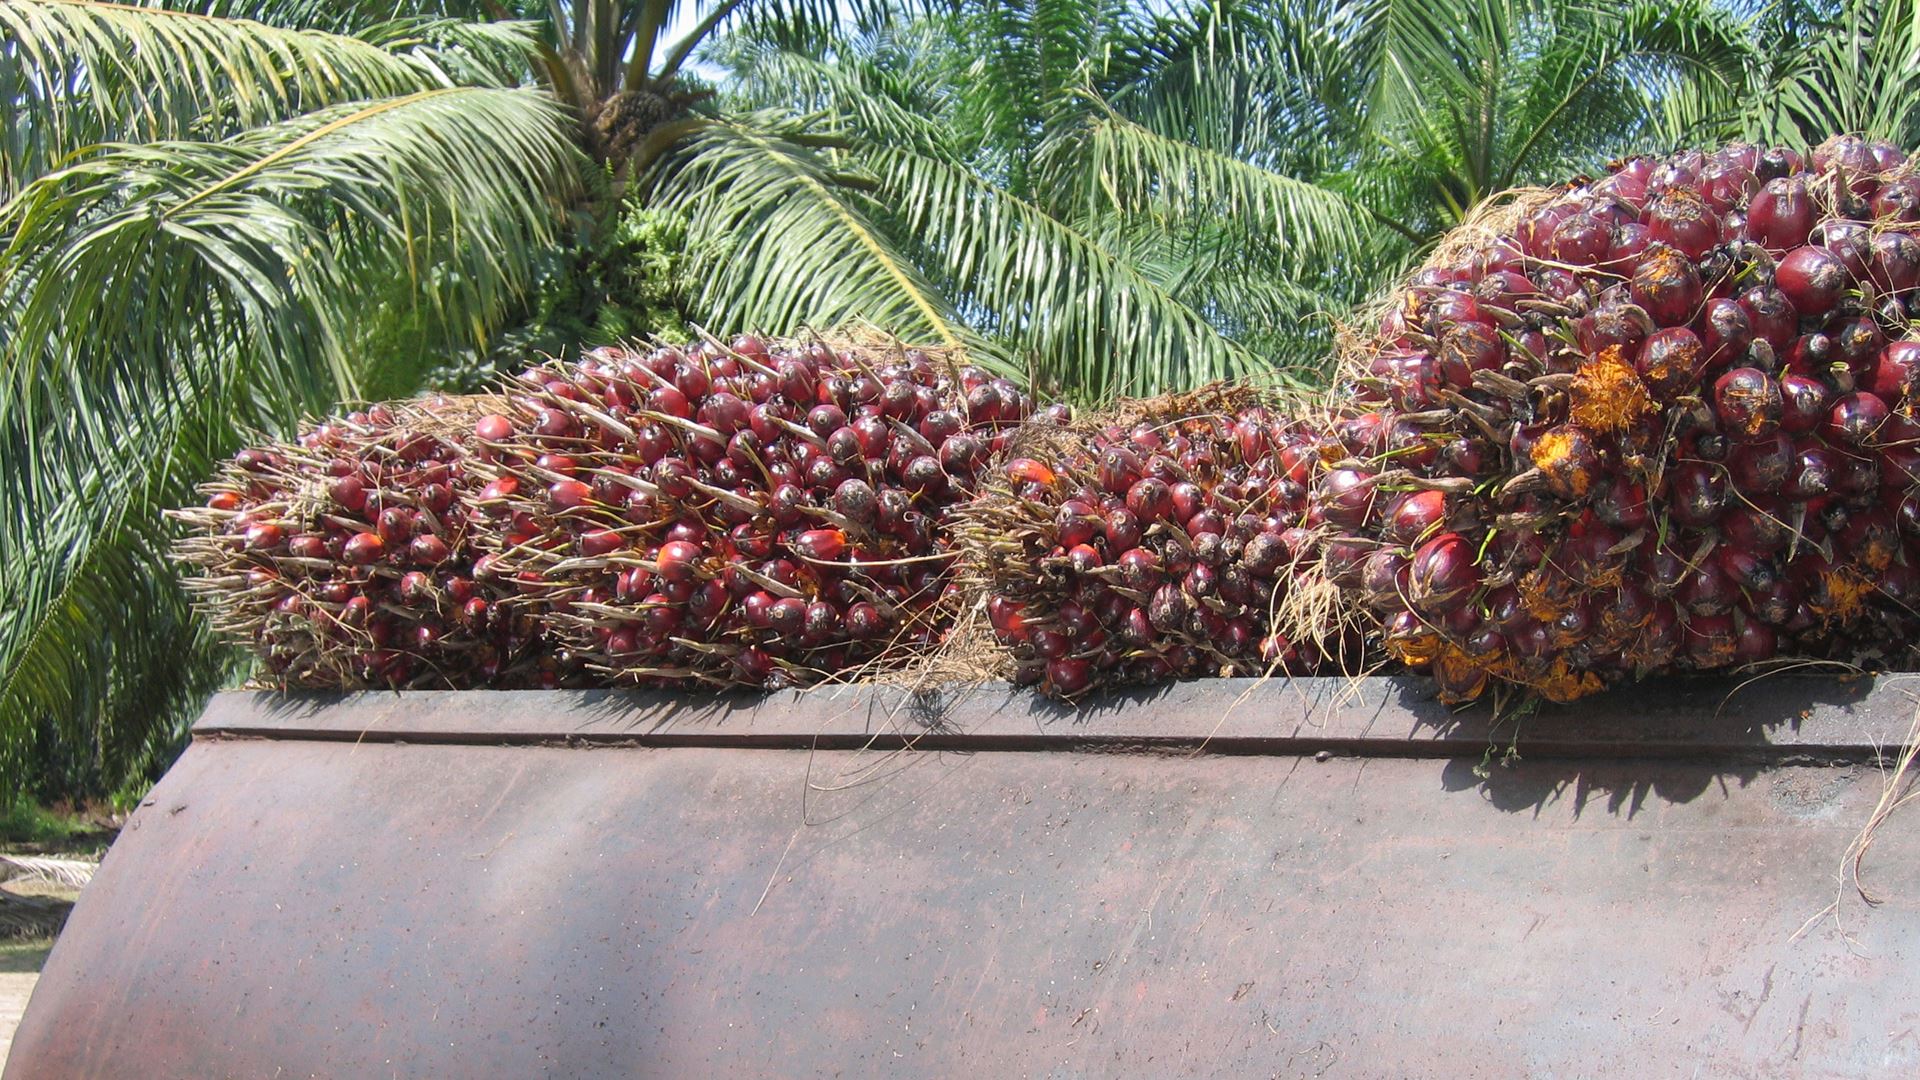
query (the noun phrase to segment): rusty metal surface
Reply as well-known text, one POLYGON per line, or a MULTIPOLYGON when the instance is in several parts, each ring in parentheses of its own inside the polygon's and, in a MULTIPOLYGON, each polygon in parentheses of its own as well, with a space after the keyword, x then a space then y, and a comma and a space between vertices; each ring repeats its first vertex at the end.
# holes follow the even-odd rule
MULTIPOLYGON (((1115 751, 1097 739, 966 753, 786 749, 739 746, 500 745, 502 732, 572 732, 590 721, 531 695, 492 699, 486 728, 445 744, 337 737, 392 707, 385 731, 418 735, 466 707, 454 699, 305 706, 227 698, 121 836, 55 949, 14 1044, 6 1079, 91 1076, 1151 1076, 1910 1076, 1920 1072, 1920 834, 1896 817, 1875 844, 1866 875, 1887 902, 1823 920, 1845 850, 1883 790, 1877 768, 1662 758, 1540 758, 1475 776, 1484 738, 1465 757, 1416 756, 1361 742, 1369 756, 1115 751)), ((1833 690, 1792 735, 1823 753, 1899 716, 1884 688, 1833 690)))
POLYGON ((838 687, 763 695, 703 695, 634 691, 356 693, 340 695, 222 694, 195 727, 196 734, 369 741, 747 746, 857 750, 911 744, 921 749, 1042 750, 1112 746, 1202 748, 1211 753, 1313 753, 1323 749, 1366 754, 1433 756, 1476 754, 1516 742, 1523 754, 1582 757, 1669 756, 1778 760, 1870 757, 1903 738, 1920 703, 1920 682, 1900 677, 1840 679, 1778 676, 1764 680, 1678 679, 1643 684, 1526 718, 1496 723, 1486 707, 1457 711, 1434 699, 1431 680, 1416 678, 1215 679, 1109 693, 1072 707, 998 683, 918 695, 894 688, 838 687))

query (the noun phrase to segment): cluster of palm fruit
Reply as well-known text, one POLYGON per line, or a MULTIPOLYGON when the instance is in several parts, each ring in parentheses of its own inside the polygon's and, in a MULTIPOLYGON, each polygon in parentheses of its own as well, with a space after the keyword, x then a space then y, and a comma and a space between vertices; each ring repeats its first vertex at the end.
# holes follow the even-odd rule
POLYGON ((954 553, 947 520, 1034 406, 1016 385, 934 351, 843 340, 778 341, 749 336, 687 348, 595 349, 577 363, 530 368, 507 391, 508 407, 478 420, 474 434, 486 483, 473 500, 486 566, 589 670, 622 682, 697 680, 718 685, 799 686, 905 661, 941 642, 952 623, 954 553))
POLYGON ((171 512, 192 530, 177 546, 176 555, 194 571, 184 580, 220 632, 255 649, 274 680, 286 686, 331 689, 374 687, 549 687, 562 684, 567 673, 536 620, 499 605, 503 597, 477 562, 465 500, 475 485, 466 433, 495 399, 441 397, 382 405, 306 427, 294 442, 242 450, 205 486, 206 505, 171 512))
POLYGON ((1563 701, 1655 670, 1710 670, 1786 656, 1859 658, 1886 634, 1885 619, 1912 627, 1911 603, 1920 592, 1920 426, 1913 414, 1920 342, 1903 340, 1920 302, 1920 180, 1893 147, 1842 137, 1825 143, 1810 157, 1744 145, 1619 164, 1604 177, 1553 193, 1500 227, 1466 231, 1400 291, 1348 386, 1353 401, 1332 431, 1348 457, 1315 477, 1312 513, 1324 527, 1324 572, 1375 615, 1387 654, 1432 674, 1447 695, 1467 700, 1504 684, 1563 701))
POLYGON ((1289 603, 1295 578, 1315 562, 1316 536, 1305 528, 1310 482, 1327 450, 1328 439, 1280 402, 1243 388, 1217 388, 1178 398, 1134 403, 1111 417, 1024 438, 956 525, 993 639, 1006 650, 1014 680, 1068 698, 1097 685, 1208 675, 1252 674, 1279 667, 1297 675, 1320 664, 1319 641, 1297 643, 1275 627, 1276 617, 1289 603))

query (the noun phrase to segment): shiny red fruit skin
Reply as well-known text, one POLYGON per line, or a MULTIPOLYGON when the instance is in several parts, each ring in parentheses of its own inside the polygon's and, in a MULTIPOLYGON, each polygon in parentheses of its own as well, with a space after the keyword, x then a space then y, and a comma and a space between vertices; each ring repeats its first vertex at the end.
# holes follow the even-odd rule
POLYGON ((350 538, 346 543, 342 551, 342 560, 352 565, 368 565, 378 560, 385 554, 386 542, 375 532, 363 531, 350 538))

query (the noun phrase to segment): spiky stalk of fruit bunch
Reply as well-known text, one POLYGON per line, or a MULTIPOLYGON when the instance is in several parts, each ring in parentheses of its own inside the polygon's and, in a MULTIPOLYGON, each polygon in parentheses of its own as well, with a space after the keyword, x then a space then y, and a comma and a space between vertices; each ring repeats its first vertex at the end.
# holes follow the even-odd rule
POLYGON ((490 480, 476 502, 495 552, 487 568, 519 593, 590 668, 625 681, 762 686, 802 685, 902 664, 941 641, 951 623, 952 543, 946 520, 1033 406, 1019 388, 938 350, 906 348, 874 336, 775 341, 747 334, 732 341, 634 351, 599 348, 575 364, 538 367, 521 374, 503 411, 480 422, 490 480))
POLYGON ((501 610, 499 593, 480 571, 465 502, 479 482, 468 469, 474 421, 503 407, 503 399, 481 395, 382 404, 309 426, 293 442, 243 449, 204 488, 206 505, 169 512, 192 530, 176 544, 175 556, 193 569, 184 582, 220 634, 257 652, 272 684, 299 689, 549 687, 565 684, 571 669, 550 649, 538 624, 501 610))
POLYGON ((1312 672, 1322 660, 1317 647, 1275 631, 1275 612, 1294 599, 1290 584, 1303 558, 1312 558, 1313 536, 1300 527, 1325 440, 1285 402, 1251 388, 1215 386, 1187 395, 1132 403, 1066 428, 1035 428, 1020 439, 955 527, 967 554, 965 574, 1016 680, 1068 698, 1098 685, 1153 682, 1202 675, 1312 672))
POLYGON ((1905 339, 1920 299, 1920 178, 1893 147, 1841 136, 1810 157, 1744 145, 1617 164, 1602 178, 1523 200, 1459 230, 1396 297, 1365 357, 1350 369, 1353 406, 1339 433, 1353 460, 1317 478, 1314 513, 1328 525, 1327 570, 1376 614, 1388 652, 1431 673, 1448 696, 1465 700, 1504 685, 1565 701, 1622 679, 1670 669, 1714 670, 1786 657, 1860 657, 1896 623, 1905 641, 1920 622, 1909 607, 1920 562, 1920 425, 1914 415, 1920 343, 1905 339), (1404 481, 1406 475, 1468 486, 1435 493, 1404 481))

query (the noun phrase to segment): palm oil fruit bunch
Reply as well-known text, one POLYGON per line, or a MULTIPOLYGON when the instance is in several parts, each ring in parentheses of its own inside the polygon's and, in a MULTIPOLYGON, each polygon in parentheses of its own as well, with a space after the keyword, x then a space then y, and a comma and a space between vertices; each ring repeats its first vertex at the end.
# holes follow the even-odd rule
POLYGON ((779 687, 801 685, 905 662, 942 641, 951 623, 952 542, 947 519, 1017 426, 1033 412, 1031 400, 1013 384, 931 350, 853 339, 773 340, 745 334, 731 341, 633 351, 598 348, 574 364, 531 368, 507 391, 510 406, 475 423, 489 479, 474 501, 492 551, 485 568, 547 622, 589 668, 623 681, 779 687))
POLYGON ((1293 641, 1275 629, 1275 613, 1286 600, 1293 576, 1313 550, 1314 538, 1302 525, 1312 476, 1323 451, 1315 428, 1249 388, 1216 387, 1180 397, 1131 404, 1110 417, 1050 431, 1039 427, 1017 443, 957 526, 993 638, 1011 662, 1013 679, 1070 698, 1096 686, 1210 675, 1311 672, 1321 660, 1314 644, 1293 641))
POLYGON ((220 633, 257 651, 273 683, 288 687, 328 689, 530 687, 561 685, 567 673, 535 623, 499 609, 498 595, 478 571, 464 496, 475 485, 466 448, 474 420, 498 407, 500 400, 484 396, 383 404, 307 427, 294 442, 242 450, 204 487, 205 505, 169 513, 192 530, 176 545, 176 556, 193 570, 185 582, 220 633))
POLYGON ((1325 569, 1377 615, 1388 652, 1431 673, 1447 696, 1467 700, 1506 684, 1562 701, 1656 670, 1717 670, 1786 656, 1857 658, 1895 622, 1910 640, 1920 541, 1920 427, 1913 415, 1920 342, 1906 340, 1920 297, 1920 179, 1893 147, 1840 136, 1809 156, 1740 144, 1658 160, 1636 159, 1510 212, 1505 223, 1466 225, 1398 295, 1352 385, 1360 404, 1335 429, 1350 460, 1316 478, 1314 512, 1329 528, 1325 569))

